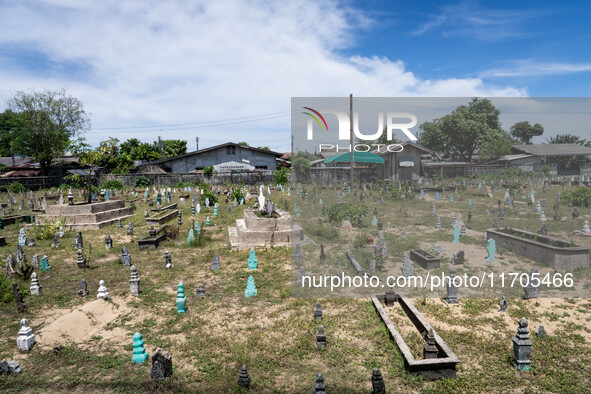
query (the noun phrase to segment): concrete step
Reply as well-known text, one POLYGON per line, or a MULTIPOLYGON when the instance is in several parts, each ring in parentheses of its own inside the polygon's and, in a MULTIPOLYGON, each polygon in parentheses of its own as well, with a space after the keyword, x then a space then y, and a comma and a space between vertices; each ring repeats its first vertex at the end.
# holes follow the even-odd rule
POLYGON ((63 217, 66 219, 66 224, 93 223, 99 223, 113 219, 117 219, 123 217, 133 216, 133 211, 131 207, 119 207, 119 208, 93 213, 71 214, 61 214, 63 215, 48 214, 47 218, 53 219, 63 217))

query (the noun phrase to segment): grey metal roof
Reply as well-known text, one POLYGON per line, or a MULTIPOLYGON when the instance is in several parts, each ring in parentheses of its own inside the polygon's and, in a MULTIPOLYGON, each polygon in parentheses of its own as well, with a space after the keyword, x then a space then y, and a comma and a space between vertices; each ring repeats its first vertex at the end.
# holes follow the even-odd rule
POLYGON ((245 149, 259 152, 277 157, 280 157, 284 154, 282 153, 264 149, 241 145, 236 143, 230 142, 210 147, 187 153, 182 155, 161 159, 154 161, 146 163, 151 165, 164 163, 186 157, 200 154, 209 151, 221 148, 228 146, 233 146, 237 147, 241 149, 245 149))
POLYGON ((0 157, 0 163, 5 165, 8 167, 16 166, 20 166, 31 163, 32 159, 28 157, 0 157))
POLYGON ((529 145, 513 145, 513 150, 537 156, 580 156, 591 155, 591 149, 577 144, 533 144, 529 145))

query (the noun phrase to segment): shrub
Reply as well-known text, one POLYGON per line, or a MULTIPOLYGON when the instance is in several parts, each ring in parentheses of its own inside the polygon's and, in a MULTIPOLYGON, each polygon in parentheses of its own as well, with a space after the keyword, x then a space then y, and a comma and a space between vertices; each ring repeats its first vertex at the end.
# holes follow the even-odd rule
POLYGON ((566 201, 570 201, 575 206, 581 207, 582 206, 588 207, 591 202, 591 189, 584 187, 578 187, 571 191, 565 192, 562 196, 566 201))
POLYGON ((139 188, 145 188, 149 186, 150 182, 150 181, 147 177, 143 176, 136 176, 134 182, 134 187, 139 188))
POLYGON ((208 198, 211 206, 216 203, 217 203, 218 199, 216 195, 210 190, 204 190, 204 192, 202 196, 201 195, 202 201, 203 203, 207 197, 208 198))
POLYGON ((237 202, 240 203, 241 199, 244 198, 244 194, 243 194, 242 190, 238 189, 234 189, 231 194, 231 198, 232 202, 233 202, 235 198, 237 202))
POLYGON ((0 302, 5 303, 9 303, 13 301, 14 299, 12 291, 12 284, 9 278, 7 277, 3 274, 1 274, 0 277, 0 302))
POLYGON ((282 168, 278 170, 276 170, 273 172, 275 179, 275 183, 278 184, 284 185, 288 183, 288 175, 290 172, 290 170, 286 168, 282 168))
POLYGON ((26 192, 26 189, 21 183, 17 182, 13 182, 9 184, 7 190, 12 193, 17 193, 26 192))
POLYGON ((39 240, 43 240, 52 239, 55 234, 63 227, 65 223, 65 219, 57 219, 53 220, 49 219, 45 219, 42 223, 33 225, 33 231, 35 239, 39 240))
POLYGON ((317 226, 311 227, 309 231, 311 235, 312 235, 328 240, 336 240, 339 236, 339 232, 335 227, 322 224, 317 226))
POLYGON ((64 179, 67 183, 66 188, 83 189, 86 181, 84 178, 79 175, 75 174, 70 174, 66 176, 65 175, 64 179))
POLYGON ((180 182, 174 187, 181 189, 187 187, 194 187, 195 185, 195 183, 190 181, 188 182, 180 182))
POLYGON ((547 177, 549 176, 550 172, 550 167, 548 165, 544 165, 540 167, 539 172, 543 174, 547 177))
POLYGON ((107 180, 109 181, 105 181, 101 186, 101 188, 110 190, 115 189, 123 189, 123 184, 121 181, 117 180, 107 180))
POLYGON ((367 206, 363 205, 354 205, 346 203, 339 204, 334 204, 327 207, 323 207, 322 213, 327 216, 331 223, 340 223, 348 218, 352 224, 357 223, 358 220, 366 216, 368 212, 367 206))
POLYGON ((212 174, 213 174, 214 168, 213 170, 213 166, 208 166, 203 169, 203 171, 204 175, 208 176, 212 174))

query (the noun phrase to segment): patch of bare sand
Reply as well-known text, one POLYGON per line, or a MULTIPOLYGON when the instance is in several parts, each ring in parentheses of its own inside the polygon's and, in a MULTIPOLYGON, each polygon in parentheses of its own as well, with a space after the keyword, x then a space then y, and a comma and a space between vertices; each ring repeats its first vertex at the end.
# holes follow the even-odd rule
MULTIPOLYGON (((551 335, 556 331, 571 323, 579 325, 586 325, 582 323, 588 315, 575 310, 578 303, 586 303, 589 301, 585 299, 579 300, 576 304, 572 304, 560 298, 540 298, 538 299, 522 300, 526 307, 537 312, 541 316, 528 319, 528 325, 532 336, 539 325, 543 325, 547 333, 551 335), (545 314, 554 313, 561 315, 558 320, 553 321, 545 314), (570 309, 563 309, 558 307, 567 305, 570 309), (562 315, 567 311, 570 316, 562 315)), ((513 318, 507 313, 500 312, 495 310, 477 315, 478 319, 493 319, 501 322, 503 328, 498 330, 485 324, 480 325, 477 329, 463 325, 462 320, 475 317, 472 315, 463 314, 461 304, 448 304, 440 298, 426 299, 426 302, 434 304, 441 308, 446 308, 449 314, 455 318, 453 320, 459 322, 456 324, 451 324, 439 320, 427 312, 421 312, 436 330, 447 330, 461 332, 473 332, 479 336, 490 337, 503 333, 511 333, 516 332, 519 318, 513 318)), ((591 333, 584 330, 574 330, 588 341, 591 341, 591 333)))
POLYGON ((73 309, 62 309, 52 310, 45 313, 40 313, 38 317, 33 320, 33 325, 42 327, 36 333, 38 345, 43 348, 50 348, 62 344, 72 344, 83 345, 95 339, 119 345, 128 343, 130 338, 126 330, 116 327, 106 330, 106 326, 123 316, 128 317, 132 310, 127 304, 127 300, 118 300, 117 304, 100 299, 96 299, 73 309))

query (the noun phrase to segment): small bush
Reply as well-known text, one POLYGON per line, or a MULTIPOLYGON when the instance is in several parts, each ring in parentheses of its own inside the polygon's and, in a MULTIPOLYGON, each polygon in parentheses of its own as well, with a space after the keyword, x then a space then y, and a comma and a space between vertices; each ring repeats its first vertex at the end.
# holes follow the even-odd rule
POLYGON ((180 182, 174 187, 181 189, 187 187, 194 187, 195 185, 195 183, 193 182, 180 182))
POLYGON ((7 277, 3 274, 1 274, 0 277, 0 302, 5 303, 9 303, 13 301, 14 299, 12 291, 12 284, 9 278, 7 277))
POLYGON ((123 184, 121 181, 117 180, 107 180, 109 181, 105 181, 101 186, 101 188, 109 190, 118 189, 123 189, 123 184))
POLYGON ((139 188, 145 188, 149 186, 150 185, 150 181, 147 177, 143 176, 136 176, 134 182, 134 187, 139 188))
POLYGON ((346 203, 339 204, 334 204, 327 207, 323 207, 322 213, 327 216, 331 223, 340 223, 348 218, 352 224, 357 223, 359 219, 363 219, 367 215, 368 211, 367 206, 363 205, 354 205, 346 203))
POLYGON ((70 174, 64 177, 64 179, 67 184, 65 188, 64 189, 72 188, 77 189, 83 189, 85 185, 86 181, 84 178, 79 175, 75 174, 70 174))
POLYGON ((213 170, 213 166, 208 166, 203 169, 204 176, 205 175, 209 176, 209 175, 213 174, 214 168, 213 170))
POLYGON ((321 225, 315 226, 310 229, 310 234, 327 240, 333 240, 338 239, 339 235, 338 231, 335 227, 322 224, 321 225))
POLYGON ((244 196, 243 192, 239 189, 234 189, 231 194, 231 198, 232 202, 233 202, 235 198, 237 202, 240 203, 241 199, 245 197, 244 196))
POLYGON ((278 170, 276 170, 273 172, 275 179, 275 183, 277 184, 286 185, 288 182, 288 175, 290 172, 290 170, 286 168, 282 168, 278 170))
POLYGON ((562 197, 568 202, 572 202, 573 205, 579 207, 583 206, 588 207, 591 202, 591 189, 584 187, 577 187, 576 189, 563 193, 562 197))
POLYGON ((202 203, 204 203, 206 198, 208 198, 210 203, 210 206, 215 204, 218 200, 217 196, 215 195, 213 191, 209 190, 204 190, 204 192, 201 197, 202 199, 202 203))
POLYGON ((17 193, 26 192, 26 189, 21 183, 17 182, 13 182, 9 184, 7 190, 12 193, 17 193))
POLYGON ((33 224, 33 231, 35 239, 39 240, 43 240, 52 239, 55 234, 63 227, 65 223, 65 219, 61 219, 51 220, 49 219, 39 224, 33 224))

